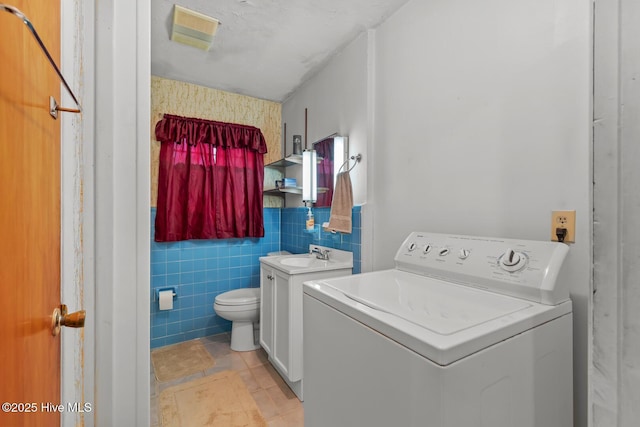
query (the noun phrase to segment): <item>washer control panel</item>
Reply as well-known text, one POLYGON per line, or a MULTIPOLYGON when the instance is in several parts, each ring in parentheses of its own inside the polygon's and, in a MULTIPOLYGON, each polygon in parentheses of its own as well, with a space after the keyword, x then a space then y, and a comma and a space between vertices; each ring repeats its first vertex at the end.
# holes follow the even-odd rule
POLYGON ((559 304, 569 298, 568 283, 557 283, 558 276, 569 247, 562 243, 446 234, 423 232, 412 232, 405 240, 396 253, 395 262, 398 269, 464 285, 471 286, 551 305, 559 304))

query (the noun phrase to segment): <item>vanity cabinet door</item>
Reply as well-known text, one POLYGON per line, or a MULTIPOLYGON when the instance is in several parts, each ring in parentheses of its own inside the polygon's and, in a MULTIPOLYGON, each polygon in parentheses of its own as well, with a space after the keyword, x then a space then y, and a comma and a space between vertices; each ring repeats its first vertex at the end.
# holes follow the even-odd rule
POLYGON ((308 275, 291 276, 289 284, 290 295, 289 302, 289 310, 291 321, 289 326, 290 342, 290 347, 289 352, 290 356, 289 367, 289 379, 294 382, 302 379, 303 345, 303 315, 302 311, 303 293, 303 282, 309 278, 308 275))
POLYGON ((261 296, 260 301, 260 343, 267 353, 271 356, 273 351, 274 327, 274 288, 275 282, 273 270, 267 267, 261 266, 260 291, 261 296))
POLYGON ((267 353, 272 364, 300 399, 302 399, 303 353, 303 315, 302 311, 303 289, 303 283, 308 280, 329 278, 343 276, 351 274, 351 269, 343 269, 290 275, 261 262, 261 274, 260 343, 267 353))
POLYGON ((290 306, 290 298, 291 294, 290 285, 290 276, 282 273, 277 270, 274 270, 275 283, 274 302, 275 307, 274 312, 274 347, 273 360, 281 372, 290 379, 290 354, 291 344, 290 327, 291 323, 290 306))

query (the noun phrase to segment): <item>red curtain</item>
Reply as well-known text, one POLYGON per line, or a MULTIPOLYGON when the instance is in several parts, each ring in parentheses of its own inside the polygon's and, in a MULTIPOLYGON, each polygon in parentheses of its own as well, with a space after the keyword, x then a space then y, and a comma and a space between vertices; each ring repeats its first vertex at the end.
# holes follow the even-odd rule
POLYGON ((324 187, 328 189, 325 193, 318 193, 315 207, 326 207, 331 206, 332 201, 334 184, 333 167, 333 152, 334 142, 333 138, 329 138, 314 144, 314 148, 317 152, 318 156, 322 158, 317 167, 317 175, 318 187, 324 187))
POLYGON ((161 142, 159 170, 157 208, 155 224, 155 241, 161 242, 194 239, 216 239, 264 236, 262 193, 263 189, 264 165, 263 155, 267 151, 265 141, 260 129, 249 126, 176 116, 166 114, 156 125, 156 139, 161 142))

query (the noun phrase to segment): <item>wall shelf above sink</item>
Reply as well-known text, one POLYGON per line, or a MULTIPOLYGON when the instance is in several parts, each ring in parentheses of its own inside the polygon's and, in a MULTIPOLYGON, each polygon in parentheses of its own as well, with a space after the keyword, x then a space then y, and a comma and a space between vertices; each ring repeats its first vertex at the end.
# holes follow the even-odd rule
MULTIPOLYGON (((281 187, 277 188, 263 189, 263 194, 269 195, 284 196, 285 193, 296 194, 302 194, 302 187, 281 187)), ((329 189, 324 187, 320 187, 322 188, 318 188, 318 193, 325 193, 329 189)))
POLYGON ((264 189, 262 194, 271 195, 272 195, 284 197, 285 192, 286 193, 295 194, 301 194, 302 192, 302 187, 281 187, 277 188, 264 189))
POLYGON ((295 165, 302 165, 302 155, 296 154, 291 155, 286 157, 265 165, 265 167, 270 167, 283 168, 295 165))
MULTIPOLYGON (((291 154, 291 155, 265 165, 265 167, 281 168, 285 168, 291 166, 298 165, 302 165, 302 155, 298 154, 291 154)), ((317 162, 319 163, 324 159, 319 156, 317 162)))
MULTIPOLYGON (((284 173, 284 169, 291 166, 302 166, 302 155, 298 154, 293 154, 266 165, 265 168, 275 168, 280 170, 284 173)), ((284 197, 285 193, 294 194, 302 194, 302 186, 294 186, 288 187, 271 188, 266 188, 263 190, 263 194, 268 195, 284 197)), ((328 188, 322 187, 317 189, 319 194, 328 191, 328 188)))

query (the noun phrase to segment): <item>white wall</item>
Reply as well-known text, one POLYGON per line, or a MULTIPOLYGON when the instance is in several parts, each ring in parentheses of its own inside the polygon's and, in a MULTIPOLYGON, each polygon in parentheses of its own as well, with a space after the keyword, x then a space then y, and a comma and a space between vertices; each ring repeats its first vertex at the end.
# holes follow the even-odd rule
MULTIPOLYGON (((308 113, 307 140, 309 146, 315 141, 334 133, 349 136, 349 155, 362 154, 362 160, 350 173, 353 189, 354 205, 362 205, 362 272, 372 270, 372 211, 366 206, 369 180, 366 175, 372 174, 370 154, 372 150, 373 126, 372 77, 372 41, 375 35, 371 32, 362 34, 342 51, 334 56, 320 72, 300 87, 282 105, 282 122, 287 124, 287 140, 284 154, 292 154, 293 135, 302 135, 304 149, 304 112, 306 107, 308 113)), ((302 205, 300 196, 287 195, 286 206, 302 205)), ((301 180, 301 171, 291 167, 287 174, 301 180)))
POLYGON ((324 108, 310 113, 310 121, 339 125, 339 118, 366 118, 367 122, 359 124, 369 140, 360 142, 368 170, 367 182, 353 189, 356 200, 367 203, 363 234, 363 258, 374 270, 391 267, 395 250, 409 231, 420 230, 544 240, 550 237, 550 211, 560 209, 577 210, 576 243, 572 245, 561 279, 570 281, 574 306, 574 329, 576 425, 587 426, 587 381, 589 305, 591 272, 591 130, 591 3, 584 0, 553 1, 493 0, 478 2, 463 0, 425 2, 412 0, 376 29, 365 42, 360 38, 285 103, 282 111, 289 130, 290 114, 312 104, 324 108), (352 101, 342 93, 349 82, 367 93, 357 92, 359 113, 350 109, 350 116, 340 116, 334 109, 352 101), (340 75, 326 71, 333 68, 346 71, 340 75), (352 82, 368 81, 364 88, 352 82))
MULTIPOLYGON (((304 147, 304 110, 308 109, 308 119, 307 140, 309 147, 314 142, 334 133, 348 136, 351 156, 361 152, 366 160, 367 129, 367 82, 366 78, 367 66, 367 36, 363 34, 333 58, 321 72, 298 89, 293 96, 284 102, 282 110, 283 123, 287 123, 287 137, 285 153, 292 154, 292 138, 294 134, 303 136, 303 149, 304 147)), ((366 161, 364 161, 350 173, 354 192, 354 203, 358 205, 366 202, 366 161)))
POLYGON ((637 313, 640 305, 640 264, 637 259, 640 248, 640 195, 638 191, 640 155, 638 140, 640 136, 640 84, 637 77, 640 72, 640 32, 637 23, 640 18, 640 5, 634 0, 603 0, 595 3, 594 116, 594 300, 593 358, 591 390, 593 427, 621 427, 637 425, 640 414, 640 319, 637 313))

